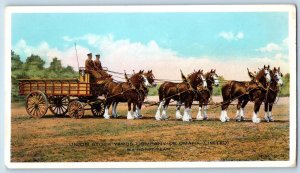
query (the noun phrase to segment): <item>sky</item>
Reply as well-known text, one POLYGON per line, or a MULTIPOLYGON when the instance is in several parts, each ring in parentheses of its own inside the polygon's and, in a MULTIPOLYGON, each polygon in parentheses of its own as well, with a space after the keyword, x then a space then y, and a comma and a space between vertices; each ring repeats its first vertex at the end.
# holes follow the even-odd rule
POLYGON ((214 68, 218 74, 223 76, 227 79, 248 80, 247 68, 254 71, 266 64, 273 66, 280 66, 284 73, 289 72, 288 55, 288 13, 282 12, 250 12, 246 13, 236 12, 202 12, 180 13, 13 13, 12 18, 12 49, 21 56, 22 61, 32 54, 39 54, 46 62, 46 67, 55 56, 62 60, 63 65, 71 65, 77 70, 76 52, 74 44, 75 42, 80 66, 84 65, 87 53, 91 52, 95 54, 100 53, 102 64, 112 70, 121 72, 144 69, 148 70, 152 69, 157 78, 180 79, 180 68, 185 73, 190 73, 195 69, 203 69, 207 71, 214 68))

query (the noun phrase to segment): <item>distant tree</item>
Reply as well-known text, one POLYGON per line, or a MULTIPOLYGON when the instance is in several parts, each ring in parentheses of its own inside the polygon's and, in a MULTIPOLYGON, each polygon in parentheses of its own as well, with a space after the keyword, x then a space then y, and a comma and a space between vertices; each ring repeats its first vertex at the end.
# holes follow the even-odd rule
POLYGON ((28 57, 27 58, 25 62, 21 61, 21 59, 19 55, 15 54, 15 52, 11 50, 11 69, 12 75, 11 73, 12 85, 12 101, 17 101, 24 100, 24 97, 20 96, 19 97, 18 91, 19 93, 18 86, 18 79, 28 79, 32 78, 39 79, 50 79, 48 78, 57 79, 64 79, 69 78, 67 79, 73 78, 73 79, 78 77, 78 72, 74 71, 74 70, 71 66, 63 67, 61 60, 60 60, 56 57, 52 59, 52 62, 50 62, 50 66, 47 68, 43 67, 45 66, 45 61, 38 55, 32 55, 28 57))
POLYGON ((20 58, 20 56, 14 53, 16 52, 12 51, 11 52, 11 79, 12 85, 11 90, 12 88, 11 95, 12 101, 22 100, 23 98, 24 97, 19 96, 18 91, 18 80, 16 79, 24 78, 26 77, 23 69, 23 65, 24 65, 20 58))
POLYGON ((63 73, 65 78, 77 78, 78 76, 78 72, 74 71, 73 67, 69 66, 68 66, 64 68, 63 69, 63 73))
POLYGON ((219 76, 218 80, 219 78, 219 86, 213 86, 213 95, 216 96, 221 95, 221 89, 225 81, 224 77, 223 76, 219 76))
POLYGON ((281 88, 280 91, 280 96, 289 96, 290 94, 290 88, 289 90, 290 86, 290 73, 288 73, 284 75, 282 79, 284 84, 281 88))
POLYGON ((24 62, 24 67, 23 69, 25 73, 26 76, 30 78, 45 78, 47 74, 45 72, 45 67, 44 69, 45 62, 40 56, 31 54, 33 55, 29 56, 31 57, 27 57, 25 64, 24 62))

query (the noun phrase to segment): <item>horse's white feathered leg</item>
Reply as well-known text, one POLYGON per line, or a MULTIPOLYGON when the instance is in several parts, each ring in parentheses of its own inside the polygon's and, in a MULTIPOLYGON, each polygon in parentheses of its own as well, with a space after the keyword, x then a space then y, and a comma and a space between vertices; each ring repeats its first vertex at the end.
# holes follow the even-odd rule
POLYGON ((203 119, 206 120, 208 119, 207 111, 208 107, 207 109, 208 106, 206 105, 204 106, 203 115, 203 119))
POLYGON ((164 101, 162 101, 160 102, 155 115, 155 119, 157 120, 161 120, 161 116, 160 113, 162 106, 164 103, 164 101))
POLYGON ((200 105, 199 108, 197 115, 196 120, 203 120, 204 118, 202 115, 202 109, 200 105))
POLYGON ((223 110, 221 111, 220 120, 222 122, 226 122, 226 116, 227 112, 226 114, 227 110, 223 110))
POLYGON ((241 121, 241 111, 240 110, 242 109, 240 109, 236 111, 236 121, 241 121))
POLYGON ((110 119, 110 115, 108 114, 108 110, 109 111, 107 106, 106 105, 105 110, 104 115, 103 115, 105 119, 110 119))
POLYGON ((257 113, 253 112, 252 121, 255 123, 260 123, 260 118, 258 118, 257 113))
POLYGON ((134 118, 133 112, 132 111, 128 111, 127 115, 127 119, 133 120, 134 118))
POLYGON ((175 115, 177 120, 182 119, 182 116, 180 112, 181 102, 179 101, 178 100, 176 108, 176 112, 175 115))
POLYGON ((190 118, 188 110, 190 108, 186 108, 185 107, 183 116, 182 120, 185 121, 190 121, 190 118))

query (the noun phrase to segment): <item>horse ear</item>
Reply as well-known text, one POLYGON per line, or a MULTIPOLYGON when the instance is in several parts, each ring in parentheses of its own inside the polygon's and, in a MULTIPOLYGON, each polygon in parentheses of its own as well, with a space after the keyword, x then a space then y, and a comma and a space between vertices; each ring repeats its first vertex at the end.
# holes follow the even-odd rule
POLYGON ((278 71, 280 72, 280 67, 278 67, 278 71))
POLYGON ((198 73, 200 73, 200 69, 199 68, 198 73))
POLYGON ((126 71, 124 74, 126 81, 129 81, 126 71))
POLYGON ((265 68, 266 68, 265 64, 264 67, 265 68))
POLYGON ((276 71, 276 67, 275 66, 273 70, 276 71))
POLYGON ((213 71, 216 72, 216 69, 213 71))
POLYGON ((213 69, 211 69, 211 72, 213 72, 213 69))
POLYGON ((270 68, 269 64, 268 66, 268 70, 270 68))

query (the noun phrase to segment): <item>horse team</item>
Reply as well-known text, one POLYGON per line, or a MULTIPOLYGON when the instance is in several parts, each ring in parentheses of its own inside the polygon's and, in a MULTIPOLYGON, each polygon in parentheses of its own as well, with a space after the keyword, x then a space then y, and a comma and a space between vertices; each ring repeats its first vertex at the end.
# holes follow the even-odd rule
MULTIPOLYGON (((283 85, 281 69, 274 67, 272 70, 269 66, 265 66, 255 74, 248 71, 248 74, 251 79, 250 81, 228 81, 222 86, 221 90, 223 101, 218 105, 222 108, 220 119, 222 122, 226 122, 230 120, 227 114, 227 110, 232 101, 237 100, 237 104, 236 121, 245 121, 245 107, 249 101, 254 102, 254 107, 252 119, 253 123, 259 123, 260 119, 258 116, 258 112, 262 103, 264 103, 265 114, 264 119, 268 122, 273 121, 272 113, 272 109, 281 86, 283 85)), ((194 101, 199 101, 199 109, 195 120, 204 120, 208 119, 207 111, 209 102, 212 97, 213 90, 213 86, 219 86, 219 77, 216 73, 217 70, 213 69, 206 73, 202 70, 194 71, 186 77, 181 71, 182 82, 178 83, 167 81, 161 84, 158 90, 159 98, 158 107, 155 116, 155 120, 167 120, 169 117, 167 112, 170 101, 172 100, 176 101, 176 110, 175 117, 177 120, 188 121, 192 121, 191 108, 194 101), (179 108, 184 104, 184 111, 182 116, 179 108)), ((137 73, 132 74, 130 77, 125 73, 126 82, 115 82, 112 78, 108 79, 101 83, 106 99, 104 118, 108 119, 110 118, 109 111, 110 106, 112 106, 112 117, 118 117, 117 106, 119 102, 127 102, 128 108, 127 119, 137 119, 142 118, 141 112, 142 106, 147 96, 149 87, 154 87, 157 85, 152 70, 145 72, 141 70, 137 73)))

